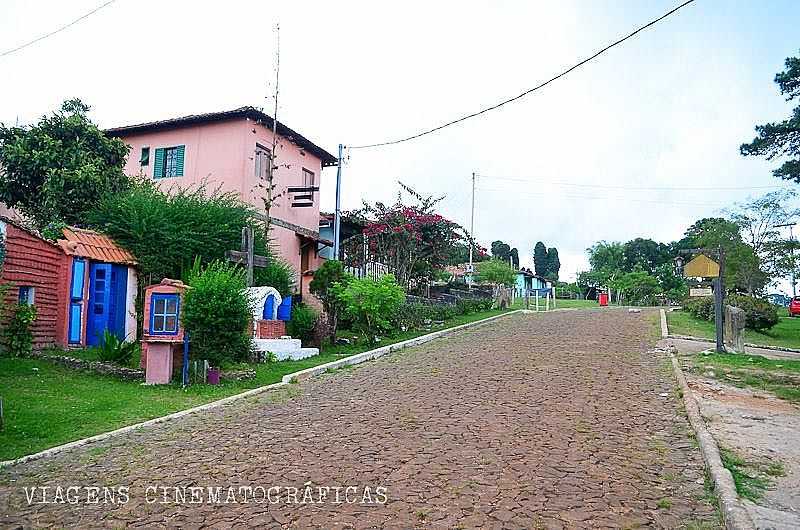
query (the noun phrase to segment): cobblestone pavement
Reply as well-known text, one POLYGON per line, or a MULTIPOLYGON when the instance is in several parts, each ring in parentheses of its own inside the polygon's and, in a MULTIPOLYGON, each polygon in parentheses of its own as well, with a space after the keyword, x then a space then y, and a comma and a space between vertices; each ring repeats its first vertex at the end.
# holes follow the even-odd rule
POLYGON ((21 527, 340 528, 599 528, 674 527, 713 528, 719 524, 713 505, 704 494, 702 461, 680 407, 666 357, 646 352, 655 342, 654 313, 632 314, 620 311, 574 311, 532 315, 518 314, 362 365, 228 406, 0 472, 0 527, 21 527), (47 500, 56 500, 57 487, 80 486, 70 494, 79 504, 40 504, 41 489, 29 506, 23 486, 51 486, 47 500), (98 504, 86 503, 92 492, 86 486, 101 486, 98 504), (219 503, 206 488, 223 487, 219 503), (325 502, 320 503, 320 486, 330 487, 325 502), (227 489, 252 486, 252 494, 227 489), (173 502, 184 491, 188 502, 173 502), (343 488, 336 504, 335 487, 343 488), (162 504, 164 491, 171 503, 162 504))

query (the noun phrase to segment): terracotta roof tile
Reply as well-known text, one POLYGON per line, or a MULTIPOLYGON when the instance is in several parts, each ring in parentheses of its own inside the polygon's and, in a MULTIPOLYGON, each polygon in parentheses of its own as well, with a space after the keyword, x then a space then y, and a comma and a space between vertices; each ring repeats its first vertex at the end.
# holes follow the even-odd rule
POLYGON ((59 245, 67 255, 83 257, 102 262, 134 265, 138 263, 130 252, 118 246, 107 236, 90 230, 68 227, 63 229, 64 239, 57 240, 59 245))

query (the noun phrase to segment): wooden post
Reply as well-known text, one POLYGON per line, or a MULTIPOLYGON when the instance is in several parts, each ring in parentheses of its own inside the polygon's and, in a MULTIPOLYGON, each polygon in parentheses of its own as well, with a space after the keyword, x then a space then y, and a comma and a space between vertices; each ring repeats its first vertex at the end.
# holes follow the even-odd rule
POLYGON ((718 248, 719 262, 719 272, 715 284, 714 298, 715 318, 716 353, 726 353, 724 342, 724 268, 725 262, 724 251, 721 246, 718 248))

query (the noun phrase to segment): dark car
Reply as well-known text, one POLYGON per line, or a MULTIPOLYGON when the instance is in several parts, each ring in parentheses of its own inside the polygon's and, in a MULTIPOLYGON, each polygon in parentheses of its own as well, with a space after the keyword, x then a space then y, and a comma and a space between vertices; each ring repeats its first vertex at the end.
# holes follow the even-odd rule
POLYGON ((788 307, 789 316, 791 317, 800 316, 800 296, 795 296, 791 301, 788 307))

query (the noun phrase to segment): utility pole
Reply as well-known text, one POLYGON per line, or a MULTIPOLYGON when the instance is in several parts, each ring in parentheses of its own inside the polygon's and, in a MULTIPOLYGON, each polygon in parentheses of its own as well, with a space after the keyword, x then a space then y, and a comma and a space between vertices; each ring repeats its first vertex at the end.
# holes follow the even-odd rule
POLYGON ((473 171, 472 176, 472 187, 471 210, 470 236, 469 255, 469 277, 468 288, 471 290, 474 271, 473 258, 473 247, 475 243, 474 232, 475 199, 476 174, 473 171))
POLYGON ((342 171, 343 149, 343 145, 339 143, 338 150, 338 158, 336 184, 335 201, 334 235, 334 259, 339 260, 340 258, 340 229, 341 207, 341 183, 342 171))
POLYGON ((795 243, 793 233, 793 228, 797 223, 784 223, 786 224, 774 225, 774 228, 788 227, 790 232, 790 261, 792 269, 792 296, 795 297, 797 296, 796 282, 796 271, 797 267, 796 265, 794 249, 795 243))

